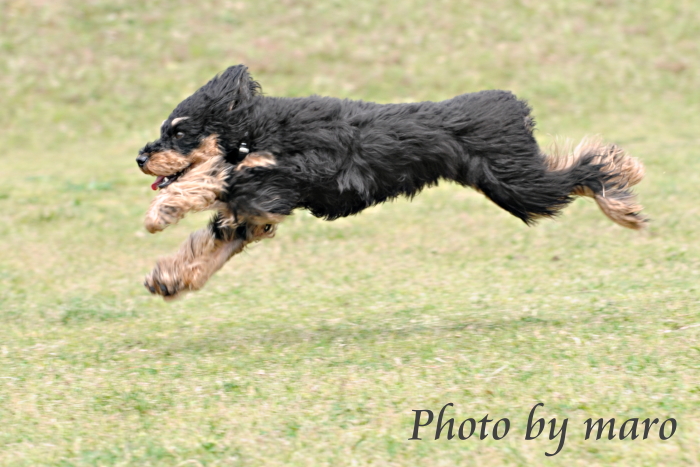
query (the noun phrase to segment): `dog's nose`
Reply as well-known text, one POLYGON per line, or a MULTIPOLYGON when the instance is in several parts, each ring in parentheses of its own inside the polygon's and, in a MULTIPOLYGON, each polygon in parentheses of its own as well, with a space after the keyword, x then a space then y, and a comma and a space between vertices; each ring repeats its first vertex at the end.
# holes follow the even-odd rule
POLYGON ((143 167, 143 165, 147 162, 148 158, 149 157, 145 154, 140 154, 136 159, 136 161, 139 167, 143 167))

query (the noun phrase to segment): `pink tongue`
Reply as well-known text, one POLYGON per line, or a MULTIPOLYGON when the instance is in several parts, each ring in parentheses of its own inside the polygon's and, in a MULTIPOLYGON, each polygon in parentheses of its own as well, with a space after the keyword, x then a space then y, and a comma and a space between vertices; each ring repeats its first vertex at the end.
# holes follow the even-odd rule
POLYGON ((158 176, 155 181, 151 186, 152 190, 154 190, 154 191, 158 189, 158 185, 162 182, 165 177, 163 176, 158 176))

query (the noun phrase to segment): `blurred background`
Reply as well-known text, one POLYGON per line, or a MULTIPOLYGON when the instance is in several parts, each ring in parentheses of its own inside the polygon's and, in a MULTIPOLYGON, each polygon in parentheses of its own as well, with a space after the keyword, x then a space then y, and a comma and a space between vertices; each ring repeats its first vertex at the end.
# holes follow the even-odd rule
POLYGON ((362 465, 456 464, 679 465, 700 463, 700 344, 698 214, 700 99, 700 4, 692 0, 495 1, 202 1, 0 0, 0 421, 0 462, 4 465, 362 465), (355 217, 326 223, 299 211, 281 226, 275 239, 257 244, 228 264, 202 291, 170 305, 150 296, 140 284, 157 257, 173 251, 188 234, 206 223, 209 214, 194 215, 155 237, 142 229, 142 219, 153 193, 134 162, 138 149, 158 136, 160 122, 183 99, 227 66, 243 62, 268 96, 324 95, 381 102, 440 100, 484 89, 508 89, 530 102, 538 122, 537 138, 545 148, 556 138, 602 134, 644 161, 648 175, 637 190, 652 222, 647 232, 629 232, 609 222, 589 199, 576 201, 560 219, 529 228, 472 191, 446 183, 415 198, 377 206, 355 217), (453 401, 457 418, 510 417, 513 432, 502 441, 410 441, 414 409, 438 409, 453 401), (588 418, 676 418, 680 428, 670 441, 583 441, 582 423, 588 418), (529 408, 544 401, 543 417, 570 418, 570 434, 560 455, 544 458, 556 442, 522 440, 529 408))

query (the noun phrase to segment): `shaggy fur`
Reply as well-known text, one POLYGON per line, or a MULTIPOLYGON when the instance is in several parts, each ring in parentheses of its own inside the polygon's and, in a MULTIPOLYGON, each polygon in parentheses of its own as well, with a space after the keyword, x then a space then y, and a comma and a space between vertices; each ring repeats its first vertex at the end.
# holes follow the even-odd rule
POLYGON ((146 227, 151 233, 162 230, 191 211, 214 210, 218 213, 207 228, 194 233, 175 256, 160 260, 145 282, 150 292, 172 298, 185 291, 199 289, 214 272, 250 242, 273 236, 277 224, 299 207, 310 210, 315 216, 331 220, 357 213, 366 208, 401 195, 411 197, 444 178, 478 190, 502 208, 529 224, 542 217, 553 217, 576 196, 591 196, 610 219, 625 227, 639 229, 646 223, 630 189, 643 177, 643 165, 616 146, 589 138, 567 153, 543 154, 533 136, 534 122, 527 104, 506 91, 486 91, 461 95, 445 101, 386 105, 326 97, 282 98, 261 96, 259 84, 251 79, 244 65, 232 66, 178 105, 162 126, 160 138, 141 149, 137 162, 144 173, 157 176, 153 189, 161 188, 146 217, 146 227))

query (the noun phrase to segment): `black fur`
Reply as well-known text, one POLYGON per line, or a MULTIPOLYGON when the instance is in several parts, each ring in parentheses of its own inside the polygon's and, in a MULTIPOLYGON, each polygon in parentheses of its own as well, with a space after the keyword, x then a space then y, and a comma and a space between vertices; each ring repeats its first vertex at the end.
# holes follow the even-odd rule
POLYGON ((237 65, 226 70, 177 106, 163 126, 160 140, 146 146, 141 153, 173 148, 185 155, 199 145, 203 138, 216 133, 229 163, 236 164, 246 156, 238 150, 243 142, 253 151, 266 151, 274 155, 278 165, 231 172, 223 200, 237 217, 267 213, 287 215, 297 208, 308 208, 314 215, 330 220, 357 213, 368 207, 402 195, 412 197, 425 187, 437 184, 441 178, 478 189, 499 206, 529 224, 541 216, 553 216, 572 199, 570 195, 576 187, 587 187, 596 193, 602 189, 607 177, 587 156, 567 170, 549 171, 533 135, 534 122, 528 104, 506 91, 486 91, 461 95, 445 101, 404 104, 380 104, 327 97, 285 98, 263 96, 243 65, 237 65), (177 117, 190 117, 173 128, 170 122, 177 117), (180 139, 173 137, 176 132, 184 132, 180 139))

